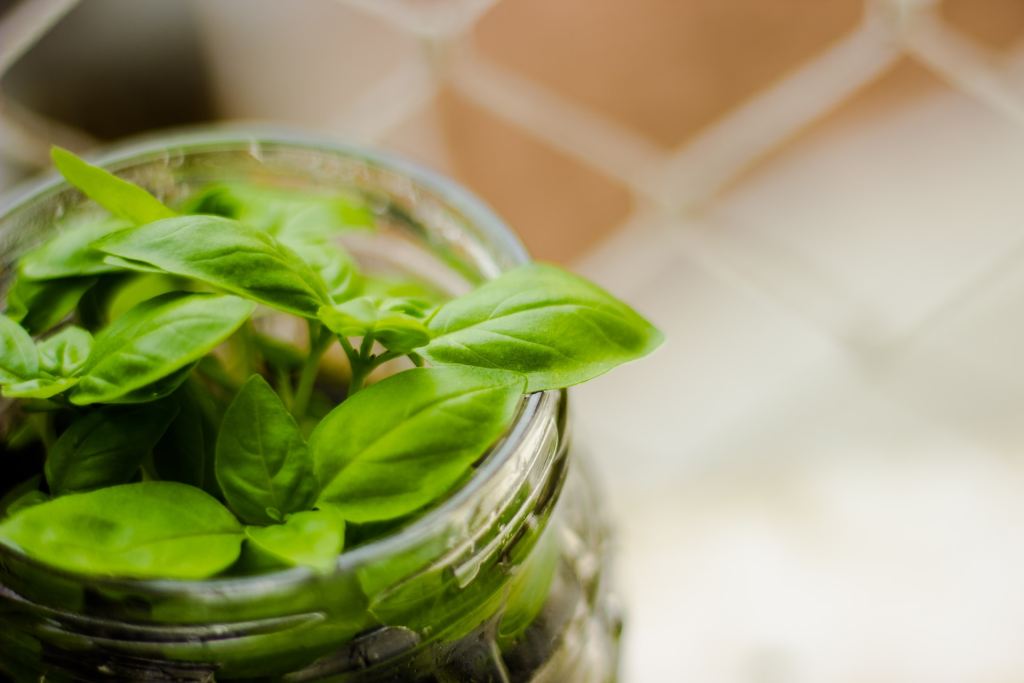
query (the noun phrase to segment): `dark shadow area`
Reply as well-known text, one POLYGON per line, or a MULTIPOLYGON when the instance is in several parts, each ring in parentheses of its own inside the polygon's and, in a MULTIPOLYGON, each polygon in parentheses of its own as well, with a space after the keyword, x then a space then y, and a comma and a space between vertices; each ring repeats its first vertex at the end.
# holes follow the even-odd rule
MULTIPOLYGON (((15 64, 0 84, 6 95, 24 108, 83 131, 98 138, 107 140, 158 128, 207 121, 214 116, 197 30, 188 4, 163 0, 90 0, 79 4, 15 64)), ((14 4, 7 0, 0 0, 0 13, 14 4)))

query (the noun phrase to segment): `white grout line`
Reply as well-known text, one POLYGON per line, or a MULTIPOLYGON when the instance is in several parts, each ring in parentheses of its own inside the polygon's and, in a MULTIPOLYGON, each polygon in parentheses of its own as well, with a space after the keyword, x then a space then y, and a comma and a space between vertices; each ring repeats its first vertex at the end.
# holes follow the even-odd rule
POLYGON ((401 64, 379 80, 376 85, 365 93, 333 121, 332 128, 342 131, 361 142, 372 142, 377 141, 423 108, 436 94, 436 82, 427 65, 422 59, 413 59, 401 64))
POLYGON ((453 66, 450 76, 453 87, 461 94, 493 114, 512 123, 549 144, 628 186, 641 197, 651 197, 652 178, 664 166, 665 152, 634 133, 534 82, 496 65, 467 47, 465 52, 453 66))
POLYGON ((692 260, 734 288, 806 328, 812 329, 837 346, 859 358, 873 356, 881 328, 872 318, 870 309, 850 295, 812 265, 802 261, 786 247, 763 239, 754 246, 755 257, 746 257, 718 241, 716 226, 727 231, 729 226, 706 225, 702 220, 678 225, 670 236, 692 260))
POLYGON ((874 21, 867 21, 858 29, 763 93, 754 96, 738 108, 720 118, 696 139, 680 148, 671 158, 664 186, 660 190, 672 204, 683 207, 698 204, 707 199, 745 168, 816 119, 837 106, 858 90, 875 79, 897 61, 901 53, 890 32, 874 21))
MULTIPOLYGON (((1024 99, 1011 84, 1006 76, 1007 69, 998 69, 997 64, 1002 61, 1012 69, 1014 55, 1004 60, 947 25, 932 12, 921 13, 905 24, 904 41, 908 52, 951 86, 1017 125, 1024 126, 1024 99)), ((943 325, 1024 263, 1024 240, 1019 240, 998 253, 972 278, 924 313, 915 323, 887 345, 886 353, 894 356, 909 352, 934 329, 943 325)))
POLYGON ((1017 125, 1024 126, 1024 99, 1009 83, 1007 78, 995 68, 996 56, 949 27, 931 13, 921 14, 909 27, 904 36, 906 50, 955 88, 967 94, 1017 125))
MULTIPOLYGON (((851 358, 871 358, 874 350, 874 339, 869 330, 868 309, 806 267, 786 268, 793 260, 764 259, 752 266, 751 259, 728 253, 716 242, 717 226, 708 224, 704 218, 673 218, 652 205, 641 205, 628 217, 619 229, 574 262, 575 269, 628 298, 670 268, 678 268, 681 261, 696 268, 765 309, 821 336, 830 344, 849 354, 851 358)), ((757 244, 758 250, 762 252, 765 245, 757 244)))
MULTIPOLYGON (((904 35, 907 51, 954 87, 1015 124, 1024 126, 1024 99, 1014 89, 996 66, 998 57, 948 26, 931 12, 921 14, 908 24, 904 35)), ((939 302, 908 330, 891 344, 892 353, 902 353, 911 348, 930 331, 958 313, 1024 260, 1024 240, 997 254, 988 266, 980 270, 979 274, 939 302)))
POLYGON ((457 35, 468 30, 498 0, 447 0, 441 3, 418 0, 339 0, 343 3, 366 13, 376 15, 403 30, 416 36, 438 39, 457 35))
POLYGON ((1019 272, 1024 261, 1024 240, 1020 240, 998 253, 975 277, 957 289, 927 312, 911 327, 887 346, 886 353, 894 355, 903 354, 913 349, 916 344, 926 339, 935 329, 945 325, 970 306, 972 302, 983 297, 1001 282, 1019 272))
POLYGON ((581 273, 599 281, 602 285, 627 297, 640 290, 653 278, 672 266, 680 254, 673 239, 664 234, 675 228, 670 225, 671 219, 655 207, 641 203, 634 207, 630 214, 609 235, 574 259, 573 267, 581 273))

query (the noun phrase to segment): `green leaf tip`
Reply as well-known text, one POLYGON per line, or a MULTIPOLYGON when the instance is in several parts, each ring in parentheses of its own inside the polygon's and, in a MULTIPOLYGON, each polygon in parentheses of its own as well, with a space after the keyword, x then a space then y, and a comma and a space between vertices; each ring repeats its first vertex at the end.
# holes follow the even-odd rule
POLYGON ((51 149, 51 157, 57 169, 65 179, 91 199, 114 215, 137 224, 142 224, 176 215, 177 214, 144 189, 135 184, 125 180, 98 166, 91 164, 69 151, 54 145, 51 149))
POLYGON ((523 373, 528 379, 528 392, 560 389, 590 380, 621 364, 648 355, 663 342, 662 333, 630 307, 593 283, 552 265, 536 263, 515 268, 438 308, 427 323, 433 338, 420 353, 436 365, 462 365, 502 368, 523 373))

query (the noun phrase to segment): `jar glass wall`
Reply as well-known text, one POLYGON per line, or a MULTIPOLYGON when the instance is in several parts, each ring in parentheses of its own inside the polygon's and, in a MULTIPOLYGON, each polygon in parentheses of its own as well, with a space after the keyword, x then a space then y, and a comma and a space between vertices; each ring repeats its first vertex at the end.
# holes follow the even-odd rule
MULTIPOLYGON (((254 576, 191 582, 89 578, 56 571, 0 545, 0 669, 17 680, 78 681, 120 680, 457 681, 609 681, 615 678, 619 621, 606 587, 606 541, 599 502, 579 463, 570 454, 565 392, 546 392, 526 396, 512 429, 480 463, 471 479, 447 500, 404 526, 341 554, 333 571, 324 574, 301 568, 254 576)), ((378 230, 348 235, 346 245, 364 270, 377 274, 410 276, 456 293, 528 259, 513 234, 484 206, 453 183, 402 161, 368 151, 280 134, 215 132, 161 138, 113 153, 101 162, 173 204, 212 182, 252 181, 284 187, 341 190, 362 196, 375 213, 378 230)), ((56 178, 11 196, 0 209, 0 260, 5 278, 18 254, 52 234, 59 219, 98 209, 56 178)))

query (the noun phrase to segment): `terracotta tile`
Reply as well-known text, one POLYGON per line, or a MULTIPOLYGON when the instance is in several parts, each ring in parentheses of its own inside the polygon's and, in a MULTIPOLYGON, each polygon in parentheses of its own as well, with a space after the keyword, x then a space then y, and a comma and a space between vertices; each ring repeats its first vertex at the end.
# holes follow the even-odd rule
POLYGON ((1019 43, 1024 37, 1024 3, 1019 0, 944 0, 940 7, 940 15, 958 30, 992 48, 1002 50, 1019 43))
POLYGON ((631 211, 631 199, 627 188, 549 147, 526 132, 503 121, 451 91, 444 90, 424 112, 382 141, 385 146, 453 176, 491 205, 521 237, 535 258, 560 262, 570 261, 613 231, 631 211))
POLYGON ((815 55, 857 26, 862 10, 860 0, 775 0, 766 3, 755 0, 559 0, 504 0, 480 21, 475 36, 480 52, 588 106, 666 146, 678 144, 705 125, 815 55))

